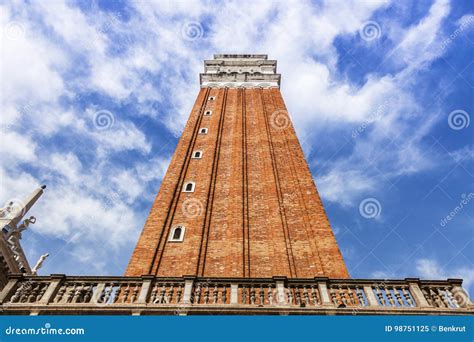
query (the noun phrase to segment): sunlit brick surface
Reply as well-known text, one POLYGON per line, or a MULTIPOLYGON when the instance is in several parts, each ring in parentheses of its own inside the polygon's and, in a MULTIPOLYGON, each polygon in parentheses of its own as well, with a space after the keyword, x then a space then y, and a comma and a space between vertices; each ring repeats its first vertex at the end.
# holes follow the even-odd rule
POLYGON ((197 275, 204 277, 264 277, 281 276, 305 278, 320 276, 335 278, 348 278, 348 273, 332 231, 293 127, 290 123, 279 88, 266 89, 220 88, 205 88, 201 89, 144 228, 125 274, 135 276, 150 274, 161 276, 197 275), (168 237, 171 227, 184 224, 186 230, 183 242, 169 242, 168 237), (183 184, 188 181, 196 182, 194 193, 182 193, 183 184), (203 150, 202 159, 191 159, 192 151, 203 150), (201 127, 210 128, 207 135, 198 134, 201 127), (206 110, 212 110, 212 116, 203 116, 206 110), (209 101, 209 96, 215 96, 215 100, 209 101))

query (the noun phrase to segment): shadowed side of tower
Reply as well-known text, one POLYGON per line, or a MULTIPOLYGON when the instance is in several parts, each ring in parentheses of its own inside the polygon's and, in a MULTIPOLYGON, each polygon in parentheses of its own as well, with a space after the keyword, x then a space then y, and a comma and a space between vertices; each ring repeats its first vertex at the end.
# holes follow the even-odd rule
POLYGON ((161 276, 195 275, 206 277, 264 277, 281 276, 304 278, 323 276, 334 278, 348 278, 348 273, 279 90, 280 75, 276 73, 276 61, 268 60, 266 55, 215 55, 214 60, 205 61, 205 71, 201 76, 201 88, 189 118, 126 271, 126 276, 150 274, 161 276))

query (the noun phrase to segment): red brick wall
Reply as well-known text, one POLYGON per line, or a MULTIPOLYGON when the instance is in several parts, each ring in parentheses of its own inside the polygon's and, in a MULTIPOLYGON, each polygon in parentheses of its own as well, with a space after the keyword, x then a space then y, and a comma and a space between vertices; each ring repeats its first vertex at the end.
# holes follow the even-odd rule
POLYGON ((154 274, 160 276, 196 275, 214 277, 269 277, 277 275, 292 277, 304 277, 325 276, 333 278, 345 278, 349 276, 294 130, 288 117, 280 91, 275 89, 201 89, 137 245, 128 265, 126 275, 154 274), (170 228, 178 224, 184 225, 186 230, 183 242, 167 242, 170 228), (195 193, 182 193, 182 188, 185 181, 195 181, 195 193), (203 150, 202 159, 191 159, 191 153, 197 150, 203 150), (200 127, 210 128, 207 135, 197 134, 200 127), (212 116, 203 116, 206 110, 212 110, 212 116), (208 96, 216 96, 215 101, 208 101, 208 96))

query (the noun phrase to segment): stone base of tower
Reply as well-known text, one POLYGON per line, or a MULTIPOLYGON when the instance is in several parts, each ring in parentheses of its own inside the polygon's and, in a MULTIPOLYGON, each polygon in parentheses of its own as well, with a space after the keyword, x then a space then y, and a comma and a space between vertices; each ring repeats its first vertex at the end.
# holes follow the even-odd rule
POLYGON ((336 279, 323 278, 301 279, 291 279, 284 277, 262 278, 199 278, 191 276, 176 278, 167 278, 150 276, 134 277, 103 277, 55 275, 47 276, 27 276, 18 274, 12 275, 0 294, 0 310, 3 315, 49 315, 53 314, 128 315, 264 315, 425 315, 474 315, 474 307, 463 288, 461 279, 435 280, 421 280, 414 278, 408 278, 401 280, 336 279))

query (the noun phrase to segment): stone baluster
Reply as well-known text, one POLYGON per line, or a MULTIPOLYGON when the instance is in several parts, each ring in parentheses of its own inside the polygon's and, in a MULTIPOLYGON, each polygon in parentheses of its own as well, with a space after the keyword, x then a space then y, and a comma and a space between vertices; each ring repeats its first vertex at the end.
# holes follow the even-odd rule
POLYGON ((428 289, 426 287, 421 290, 423 295, 427 302, 430 306, 435 306, 435 303, 434 303, 432 298, 430 294, 428 289))
POLYGON ((227 289, 226 285, 222 285, 222 291, 221 302, 222 304, 226 304, 227 302, 227 289))
POLYGON ((317 296, 317 291, 315 290, 315 286, 313 285, 311 285, 311 295, 312 301, 314 306, 316 306, 320 304, 317 296))
POLYGON ((308 293, 305 285, 303 285, 303 299, 306 306, 308 306, 310 303, 308 293))
POLYGON ((345 291, 343 290, 341 285, 339 285, 338 288, 338 293, 339 299, 342 305, 347 306, 347 300, 345 295, 345 291))
POLYGON ((402 286, 401 288, 402 292, 402 298, 404 298, 407 304, 411 307, 415 305, 406 286, 402 286))
POLYGON ((251 285, 250 292, 250 302, 253 306, 255 303, 255 298, 256 300, 255 294, 255 290, 253 285, 251 285))
POLYGON ((66 303, 71 303, 74 297, 76 289, 76 285, 74 282, 71 289, 68 288, 68 292, 67 296, 66 303))
POLYGON ((34 297, 33 292, 34 294, 34 283, 32 283, 28 281, 25 284, 24 290, 22 291, 20 299, 20 302, 28 302, 30 297, 34 297))
POLYGON ((376 293, 378 300, 379 304, 382 306, 386 306, 385 298, 384 298, 383 294, 378 286, 376 286, 375 289, 376 289, 376 293))
POLYGON ((177 291, 176 292, 176 304, 179 304, 181 302, 182 290, 182 286, 181 283, 178 287, 177 291))
POLYGON ((440 297, 439 297, 437 289, 434 290, 431 286, 428 291, 429 291, 430 295, 433 299, 433 301, 437 307, 444 307, 444 304, 440 297))
POLYGON ((107 284, 101 281, 96 284, 98 286, 94 286, 91 302, 96 303, 101 303, 103 298, 106 285, 107 284))
POLYGON ((171 304, 173 299, 174 292, 174 288, 173 284, 165 284, 165 288, 167 289, 165 293, 165 303, 167 304, 171 304), (169 289, 168 287, 169 285, 169 289))
POLYGON ((295 285, 297 286, 294 286, 295 299, 296 303, 298 306, 301 305, 301 295, 299 286, 295 285))
POLYGON ((454 308, 458 307, 457 303, 449 287, 447 286, 445 286, 444 289, 445 294, 447 299, 449 303, 448 307, 454 308))
POLYGON ((260 305, 264 305, 265 303, 265 293, 263 287, 263 285, 260 285, 259 291, 259 295, 260 305))
POLYGON ((394 287, 393 290, 396 298, 396 302, 397 302, 399 306, 404 306, 404 304, 401 297, 400 293, 400 289, 398 287, 394 287))
POLYGON ((130 303, 134 303, 138 296, 139 289, 139 285, 137 284, 135 284, 135 286, 132 292, 132 294, 131 298, 130 303))
POLYGON ((158 285, 155 283, 152 290, 151 297, 151 302, 153 303, 157 303, 157 297, 158 289, 158 285))
POLYGON ((76 303, 83 303, 84 301, 84 297, 87 290, 87 286, 86 282, 82 282, 80 287, 78 291, 77 300, 76 298, 76 303))
POLYGON ((82 283, 77 287, 76 286, 75 291, 72 300, 73 303, 79 303, 80 295, 83 289, 83 285, 82 283))
POLYGON ((33 285, 29 295, 27 299, 27 302, 32 303, 34 303, 36 299, 36 297, 39 292, 39 283, 35 283, 34 287, 33 285))
POLYGON ((22 291, 21 294, 20 298, 20 302, 27 302, 31 299, 29 298, 34 298, 35 287, 35 283, 31 282, 32 281, 27 281, 25 284, 25 286, 22 291))
POLYGON ((268 288, 268 300, 270 305, 273 305, 274 298, 273 297, 273 289, 271 285, 269 283, 268 288))
POLYGON ((56 303, 60 303, 62 300, 67 288, 67 285, 62 285, 59 290, 57 295, 54 301, 56 303))
POLYGON ((331 299, 333 303, 337 308, 338 305, 338 301, 335 290, 336 291, 334 287, 331 287, 330 289, 330 293, 331 299))
POLYGON ((209 286, 210 285, 206 284, 204 295, 204 304, 208 304, 209 300, 209 286))
POLYGON ((348 302, 350 306, 355 306, 356 304, 356 302, 354 298, 354 292, 352 292, 352 290, 348 285, 345 291, 346 295, 348 298, 348 302))
POLYGON ((290 286, 288 286, 288 301, 289 305, 293 305, 294 303, 293 297, 294 299, 293 292, 293 288, 290 286))
POLYGON ((214 287, 213 292, 213 304, 217 304, 218 300, 218 290, 217 283, 214 287))
POLYGON ((162 304, 163 303, 165 302, 166 286, 164 283, 163 284, 160 289, 159 291, 158 298, 158 303, 162 304))
POLYGON ((89 303, 92 297, 93 289, 93 284, 89 284, 85 290, 84 296, 83 298, 83 302, 85 303, 89 303))
POLYGON ((391 306, 395 306, 395 303, 392 296, 391 289, 391 288, 387 286, 386 288, 384 285, 384 290, 387 298, 388 300, 388 304, 391 306))
POLYGON ((247 288, 248 287, 244 286, 242 288, 242 304, 247 304, 247 288))
POLYGON ((200 304, 201 293, 202 289, 201 290, 201 285, 199 282, 198 284, 195 291, 195 297, 196 301, 195 304, 200 304))
POLYGON ((20 302, 22 296, 24 291, 25 291, 26 287, 26 282, 22 282, 19 287, 18 287, 13 295, 9 301, 13 303, 20 302))
POLYGON ((453 307, 452 306, 448 293, 447 287, 443 287, 445 288, 438 288, 438 291, 442 300, 447 308, 453 307))
POLYGON ((117 302, 121 296, 121 303, 125 303, 127 302, 130 291, 130 285, 128 282, 127 285, 125 289, 124 290, 123 287, 123 285, 119 285, 116 295, 114 299, 114 302, 117 302), (122 292, 122 288, 123 290, 123 294, 122 292))
POLYGON ((357 287, 356 285, 355 290, 355 291, 359 307, 360 306, 366 306, 362 292, 358 285, 357 287))
POLYGON ((109 303, 110 298, 112 294, 114 286, 114 283, 111 283, 107 286, 106 286, 103 298, 104 299, 100 302, 105 304, 108 303, 109 303))

